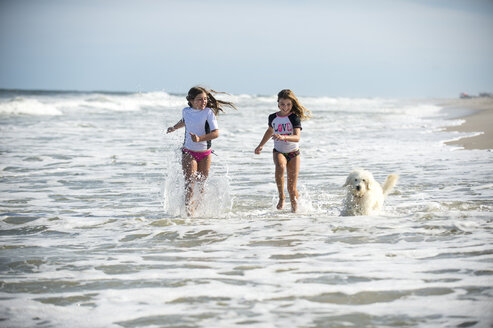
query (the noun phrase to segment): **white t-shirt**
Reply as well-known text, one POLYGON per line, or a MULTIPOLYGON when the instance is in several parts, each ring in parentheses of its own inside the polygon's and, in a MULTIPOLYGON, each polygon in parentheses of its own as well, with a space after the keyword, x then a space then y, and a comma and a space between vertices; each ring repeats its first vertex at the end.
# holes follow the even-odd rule
MULTIPOLYGON (((269 126, 273 128, 273 133, 283 135, 294 135, 294 129, 297 128, 302 129, 301 122, 299 117, 293 113, 287 116, 279 116, 278 113, 274 113, 268 116, 269 126)), ((287 153, 292 152, 298 149, 298 142, 283 141, 279 140, 274 140, 274 148, 278 151, 283 153, 287 153)))
POLYGON ((193 151, 203 151, 208 150, 211 146, 211 141, 192 142, 190 132, 200 136, 210 133, 210 132, 218 129, 218 126, 216 118, 212 109, 206 107, 204 110, 194 109, 190 107, 187 107, 182 110, 182 116, 185 123, 185 139, 183 147, 193 151))

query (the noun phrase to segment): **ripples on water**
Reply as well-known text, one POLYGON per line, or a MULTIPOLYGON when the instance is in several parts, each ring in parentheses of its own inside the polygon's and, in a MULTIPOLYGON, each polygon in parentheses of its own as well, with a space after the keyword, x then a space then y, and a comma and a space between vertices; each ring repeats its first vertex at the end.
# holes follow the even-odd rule
POLYGON ((431 102, 411 102, 375 99, 302 98, 303 103, 312 110, 315 118, 302 124, 302 165, 299 182, 302 199, 299 213, 276 210, 276 190, 269 144, 260 156, 252 155, 267 126, 267 115, 275 109, 275 97, 232 96, 241 110, 219 117, 221 137, 214 142, 215 153, 204 201, 195 218, 183 217, 181 173, 178 150, 183 136, 182 131, 166 136, 161 131, 178 120, 184 99, 162 93, 138 94, 3 94, 1 120, 0 327, 358 327, 490 327, 492 321, 492 202, 491 151, 460 151, 442 144, 458 135, 439 131, 446 124, 445 117, 431 102), (365 217, 340 217, 345 176, 355 167, 368 168, 381 183, 390 172, 402 175, 381 216, 365 217))

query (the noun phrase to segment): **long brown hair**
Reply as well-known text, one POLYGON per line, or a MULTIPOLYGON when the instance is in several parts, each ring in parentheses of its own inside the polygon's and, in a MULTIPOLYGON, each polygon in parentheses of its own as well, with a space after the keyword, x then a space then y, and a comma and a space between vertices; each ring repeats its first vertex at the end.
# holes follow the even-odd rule
POLYGON ((300 117, 300 120, 305 120, 311 118, 311 113, 308 109, 301 105, 299 101, 295 95, 294 92, 289 89, 282 89, 278 94, 278 101, 277 99, 278 103, 280 99, 287 99, 291 100, 293 106, 292 107, 292 112, 296 114, 296 115, 300 117))
POLYGON ((205 93, 207 97, 207 107, 212 109, 215 115, 219 115, 219 112, 225 112, 222 108, 224 106, 228 106, 232 108, 237 109, 235 105, 231 102, 220 100, 215 98, 213 94, 227 94, 224 92, 218 92, 213 90, 209 90, 204 87, 199 86, 195 86, 190 89, 186 98, 190 107, 192 106, 191 102, 198 94, 205 93))

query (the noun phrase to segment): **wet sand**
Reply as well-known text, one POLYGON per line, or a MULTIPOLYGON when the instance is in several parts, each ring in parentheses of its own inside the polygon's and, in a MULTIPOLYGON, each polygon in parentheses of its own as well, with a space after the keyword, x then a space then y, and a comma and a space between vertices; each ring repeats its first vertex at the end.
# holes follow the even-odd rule
POLYGON ((449 145, 456 145, 461 146, 465 149, 493 149, 493 97, 475 97, 473 98, 447 100, 439 103, 447 109, 467 109, 472 112, 460 118, 466 121, 458 126, 451 126, 446 128, 446 131, 471 132, 482 132, 482 134, 471 137, 467 137, 445 143, 449 145))

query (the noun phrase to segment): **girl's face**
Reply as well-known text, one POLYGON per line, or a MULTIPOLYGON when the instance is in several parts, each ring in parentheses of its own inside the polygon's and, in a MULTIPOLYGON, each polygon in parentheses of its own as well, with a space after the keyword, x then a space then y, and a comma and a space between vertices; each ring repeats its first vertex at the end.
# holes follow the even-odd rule
POLYGON ((200 93, 202 94, 198 94, 190 103, 192 104, 192 108, 202 110, 206 107, 207 103, 207 95, 204 93, 200 93))
POLYGON ((293 106, 292 101, 289 99, 282 98, 278 100, 278 108, 280 109, 281 113, 281 115, 285 116, 289 114, 290 113, 293 106))

